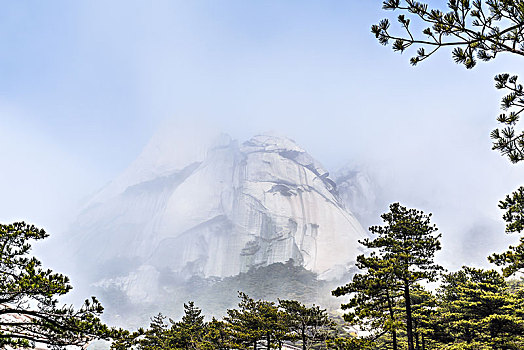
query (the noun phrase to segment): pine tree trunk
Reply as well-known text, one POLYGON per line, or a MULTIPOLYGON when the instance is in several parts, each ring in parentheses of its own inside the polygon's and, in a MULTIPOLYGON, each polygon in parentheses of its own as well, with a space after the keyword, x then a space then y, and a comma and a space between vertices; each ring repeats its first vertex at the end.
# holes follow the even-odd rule
POLYGON ((424 334, 421 335, 422 343, 422 350, 425 350, 425 339, 424 334))
POLYGON ((412 315, 410 295, 409 285, 407 280, 405 280, 404 283, 404 293, 406 313, 406 329, 408 345, 408 350, 414 350, 413 334, 412 329, 413 329, 412 322, 412 315))
POLYGON ((266 343, 267 341, 266 348, 268 350, 272 349, 271 348, 270 344, 272 343, 270 343, 271 337, 270 332, 267 332, 266 335, 266 343))
POLYGON ((413 322, 413 331, 415 343, 415 348, 416 350, 420 350, 420 337, 417 320, 415 319, 411 322, 413 322))
POLYGON ((306 342, 305 331, 303 331, 302 334, 302 348, 303 350, 307 350, 307 346, 306 342))
POLYGON ((396 330, 394 330, 392 331, 393 345, 393 350, 397 350, 398 349, 397 340, 397 335, 396 330))
POLYGON ((257 350, 257 341, 255 340, 253 344, 253 350, 257 350))
MULTIPOLYGON (((390 316, 391 321, 394 321, 394 313, 392 305, 392 302, 390 297, 389 290, 386 290, 387 296, 388 305, 390 316)), ((390 332, 392 332, 393 344, 393 350, 397 350, 397 334, 395 329, 394 329, 390 332)))

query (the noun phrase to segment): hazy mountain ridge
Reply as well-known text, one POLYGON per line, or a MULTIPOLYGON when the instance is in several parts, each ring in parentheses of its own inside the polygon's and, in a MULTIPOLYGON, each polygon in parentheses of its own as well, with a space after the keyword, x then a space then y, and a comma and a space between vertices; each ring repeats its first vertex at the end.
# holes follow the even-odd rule
POLYGON ((338 195, 341 201, 356 217, 362 225, 366 228, 371 225, 376 223, 381 214, 381 209, 384 205, 384 199, 380 196, 382 191, 370 172, 363 167, 352 165, 347 165, 335 171, 333 175, 334 182, 336 183, 338 195))
MULTIPOLYGON (((77 247, 76 255, 93 286, 107 290, 121 291, 130 302, 151 303, 170 292, 162 280, 169 279, 182 281, 194 276, 205 278, 234 276, 254 268, 293 260, 296 264, 318 275, 320 279, 339 279, 352 267, 360 249, 357 240, 367 236, 359 222, 347 208, 347 204, 356 205, 346 199, 359 192, 354 187, 340 195, 337 185, 319 163, 293 141, 284 137, 258 135, 241 144, 224 134, 212 141, 199 140, 210 145, 205 152, 199 151, 192 157, 184 156, 184 161, 172 161, 169 166, 162 163, 166 158, 161 146, 171 145, 168 141, 153 139, 138 159, 119 178, 98 193, 89 203, 78 218, 71 236, 71 243, 77 247), (142 171, 141 166, 154 166, 142 171)), ((356 179, 356 172, 343 177, 346 184, 356 179)))

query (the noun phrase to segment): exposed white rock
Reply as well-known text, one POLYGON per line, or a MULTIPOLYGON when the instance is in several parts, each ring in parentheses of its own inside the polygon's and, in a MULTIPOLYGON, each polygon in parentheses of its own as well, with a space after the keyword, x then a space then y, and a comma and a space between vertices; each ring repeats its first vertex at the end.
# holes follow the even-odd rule
POLYGON ((218 137, 205 152, 198 148, 191 157, 174 156, 177 160, 167 159, 163 152, 164 147, 174 150, 164 137, 160 140, 153 140, 144 152, 122 176, 97 195, 79 217, 73 235, 75 244, 80 244, 77 257, 85 261, 96 260, 99 267, 107 262, 101 274, 95 277, 99 286, 111 284, 125 291, 131 299, 143 300, 155 294, 155 282, 161 270, 179 274, 222 277, 235 275, 252 267, 263 266, 292 259, 306 268, 319 274, 320 278, 331 279, 341 276, 351 266, 359 252, 358 240, 366 235, 356 218, 347 210, 338 196, 335 184, 321 165, 291 140, 281 137, 263 135, 255 137, 241 144, 225 135, 218 137))

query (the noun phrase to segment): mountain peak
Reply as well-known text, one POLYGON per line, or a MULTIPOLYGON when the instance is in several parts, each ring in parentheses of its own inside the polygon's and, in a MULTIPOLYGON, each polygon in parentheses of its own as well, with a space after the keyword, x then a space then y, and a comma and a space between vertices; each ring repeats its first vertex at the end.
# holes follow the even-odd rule
POLYGON ((246 145, 263 148, 268 151, 277 150, 288 150, 300 152, 306 152, 301 148, 299 147, 295 141, 291 139, 284 136, 273 133, 267 134, 260 134, 253 137, 249 140, 243 143, 246 145))
MULTIPOLYGON (((111 186, 111 195, 99 196, 97 204, 87 207, 77 220, 75 240, 79 245, 78 256, 84 265, 88 256, 99 264, 111 262, 111 268, 90 268, 104 273, 93 277, 93 284, 122 288, 124 293, 143 293, 130 283, 147 270, 147 276, 158 276, 153 285, 161 284, 163 272, 180 276, 224 277, 232 276, 256 267, 292 260, 323 278, 335 278, 352 266, 359 251, 357 241, 365 236, 365 232, 352 214, 345 209, 336 191, 335 184, 319 163, 292 140, 278 135, 258 135, 240 144, 224 134, 203 141, 206 146, 191 150, 196 141, 190 138, 189 146, 183 143, 188 137, 171 139, 164 137, 152 140, 134 163, 111 186), (177 154, 176 149, 191 152, 190 156, 177 154)), ((161 288, 157 287, 147 293, 157 293, 161 288)))

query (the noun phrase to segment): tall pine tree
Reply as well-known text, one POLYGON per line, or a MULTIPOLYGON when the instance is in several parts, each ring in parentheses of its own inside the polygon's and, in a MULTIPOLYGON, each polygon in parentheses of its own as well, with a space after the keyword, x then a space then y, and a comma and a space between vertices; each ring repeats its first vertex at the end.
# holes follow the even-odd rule
POLYGON ((357 267, 364 272, 353 276, 352 282, 338 288, 331 293, 335 296, 351 295, 351 297, 348 303, 342 305, 343 310, 350 311, 344 315, 344 319, 349 323, 360 326, 364 329, 372 332, 374 337, 378 337, 385 332, 389 332, 392 339, 392 346, 393 350, 398 350, 397 331, 400 326, 396 305, 400 295, 394 286, 396 284, 393 273, 393 267, 391 263, 376 255, 375 251, 371 253, 369 257, 362 255, 357 257, 357 267))
POLYGON ((242 292, 239 292, 239 297, 241 300, 239 303, 239 310, 235 309, 227 310, 227 316, 224 320, 229 323, 231 327, 233 337, 234 337, 239 348, 251 346, 253 350, 257 350, 258 342, 263 340, 266 344, 267 349, 270 349, 275 340, 282 331, 281 328, 282 324, 279 320, 279 316, 278 307, 272 302, 261 300, 254 300, 242 292))
MULTIPOLYGON (((368 258, 359 256, 360 267, 365 269, 367 273, 355 275, 351 283, 333 292, 339 295, 350 293, 355 293, 353 299, 367 303, 371 307, 369 311, 361 309, 358 317, 362 320, 381 314, 385 316, 385 307, 388 303, 388 297, 393 302, 401 293, 403 300, 403 305, 407 338, 408 350, 414 350, 414 328, 412 306, 412 291, 420 281, 435 281, 443 267, 434 263, 434 254, 441 249, 437 227, 430 222, 431 214, 425 214, 421 211, 404 207, 398 203, 390 204, 390 212, 380 215, 385 225, 369 227, 370 232, 377 236, 373 239, 368 238, 359 242, 372 251, 368 258), (376 305, 382 309, 372 309, 376 305), (370 302, 376 299, 376 303, 370 302)), ((390 327, 394 338, 393 348, 397 348, 395 327, 390 327)), ((351 307, 355 311, 359 311, 358 302, 354 302, 351 307)), ((396 318, 392 311, 390 320, 394 325, 396 318)))

